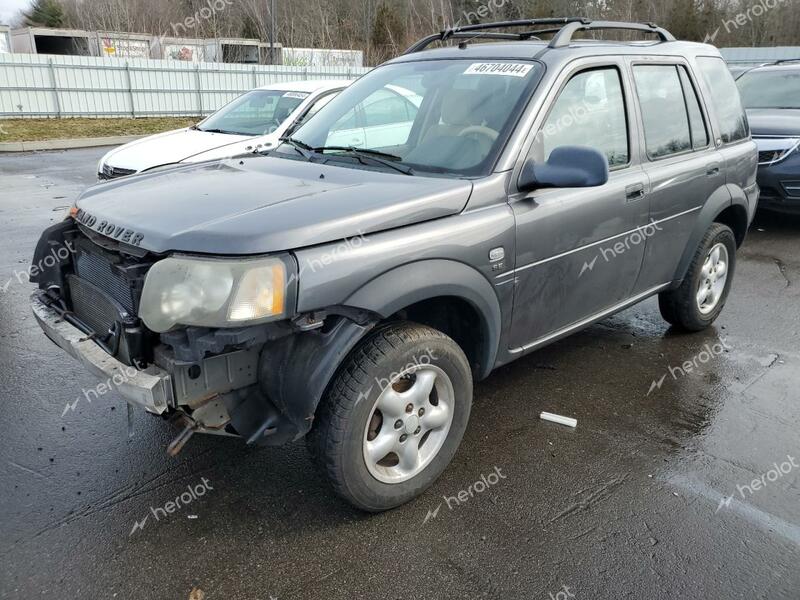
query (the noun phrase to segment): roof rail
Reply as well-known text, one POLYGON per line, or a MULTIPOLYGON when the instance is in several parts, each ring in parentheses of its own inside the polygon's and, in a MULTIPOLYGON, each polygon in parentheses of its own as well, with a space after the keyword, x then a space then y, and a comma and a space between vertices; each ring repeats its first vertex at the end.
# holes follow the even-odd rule
POLYGON ((790 59, 783 59, 775 61, 772 63, 765 63, 765 65, 773 64, 774 65, 778 65, 786 63, 795 62, 800 62, 800 58, 792 58, 790 59))
POLYGON ((653 23, 635 23, 608 21, 595 21, 582 17, 560 17, 519 20, 469 25, 444 29, 438 33, 426 37, 412 45, 404 54, 409 54, 421 51, 436 42, 443 42, 449 39, 490 39, 523 41, 533 39, 539 39, 537 35, 548 34, 556 34, 548 46, 551 48, 560 48, 568 46, 572 41, 573 36, 580 31, 601 30, 627 30, 653 33, 659 36, 662 42, 675 41, 675 37, 669 32, 653 23), (517 33, 487 32, 491 29, 504 29, 522 27, 529 28, 549 25, 554 27, 517 33))
POLYGON ((561 27, 554 29, 549 29, 541 31, 533 31, 515 34, 513 33, 485 32, 490 29, 501 29, 521 27, 535 27, 545 25, 557 25, 562 26, 572 23, 590 23, 590 20, 580 17, 571 18, 549 18, 518 20, 461 26, 444 29, 437 34, 430 35, 417 42, 407 49, 403 54, 409 54, 421 51, 433 43, 438 41, 443 42, 449 39, 469 39, 473 38, 482 39, 523 40, 535 39, 539 33, 553 33, 561 31, 561 27))
POLYGON ((657 34, 662 42, 667 42, 676 41, 676 39, 670 32, 654 23, 638 23, 607 21, 591 21, 589 22, 575 22, 565 25, 555 36, 549 44, 549 48, 561 48, 569 46, 574 35, 581 31, 604 30, 619 30, 636 31, 657 34))

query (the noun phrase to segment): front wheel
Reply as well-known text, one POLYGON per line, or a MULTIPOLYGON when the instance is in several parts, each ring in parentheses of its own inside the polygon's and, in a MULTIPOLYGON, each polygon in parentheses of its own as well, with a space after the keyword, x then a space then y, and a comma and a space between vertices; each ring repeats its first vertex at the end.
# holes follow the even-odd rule
POLYGON ((472 377, 468 361, 462 350, 451 338, 427 326, 404 322, 389 325, 368 336, 346 360, 322 401, 307 441, 312 454, 338 494, 355 506, 368 512, 379 512, 402 505, 424 492, 441 474, 455 455, 468 423, 472 398, 472 377))
POLYGON ((733 280, 736 263, 736 240, 733 232, 728 226, 715 222, 705 234, 694 256, 688 272, 679 288, 659 295, 659 305, 662 316, 669 323, 683 330, 694 332, 703 330, 711 326, 721 313, 727 300, 733 280))

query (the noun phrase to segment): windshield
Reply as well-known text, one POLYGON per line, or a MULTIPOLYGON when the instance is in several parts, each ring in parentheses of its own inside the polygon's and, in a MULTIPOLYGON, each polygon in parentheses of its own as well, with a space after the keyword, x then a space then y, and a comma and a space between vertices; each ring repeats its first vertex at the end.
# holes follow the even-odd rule
POLYGON ((750 109, 800 109, 800 70, 783 71, 773 70, 752 71, 742 76, 737 83, 740 90, 745 108, 750 109))
POLYGON ((342 93, 295 133, 292 139, 306 148, 321 151, 330 147, 328 155, 336 158, 338 149, 343 160, 353 165, 353 149, 375 153, 419 172, 445 173, 460 176, 477 176, 489 173, 540 78, 542 69, 538 63, 518 61, 435 60, 386 65, 371 72, 342 93))
POLYGON ((197 128, 202 131, 212 131, 251 136, 262 135, 273 133, 295 110, 310 94, 302 92, 268 90, 254 90, 241 96, 218 111, 199 124, 197 128))

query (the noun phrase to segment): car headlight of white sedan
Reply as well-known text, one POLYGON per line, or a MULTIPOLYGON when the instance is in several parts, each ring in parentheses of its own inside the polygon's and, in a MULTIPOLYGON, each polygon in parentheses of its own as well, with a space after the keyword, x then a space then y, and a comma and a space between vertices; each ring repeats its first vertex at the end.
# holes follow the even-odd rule
POLYGON ((151 331, 164 333, 179 325, 224 328, 254 325, 287 317, 289 304, 293 296, 288 275, 290 268, 289 263, 277 257, 250 259, 219 259, 184 256, 173 256, 156 263, 147 274, 140 304, 139 316, 151 331))

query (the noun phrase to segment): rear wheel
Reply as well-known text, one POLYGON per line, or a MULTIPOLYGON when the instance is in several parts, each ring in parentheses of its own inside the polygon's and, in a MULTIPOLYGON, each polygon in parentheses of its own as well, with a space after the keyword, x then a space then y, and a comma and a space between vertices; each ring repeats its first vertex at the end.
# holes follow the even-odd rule
POLYGON ((348 358, 321 403, 308 442, 312 454, 338 494, 357 507, 370 512, 378 512, 396 507, 418 496, 434 482, 447 466, 456 452, 468 423, 472 397, 472 379, 468 361, 459 346, 446 335, 429 327, 410 323, 396 323, 373 333, 348 358))
POLYGON ((679 288, 659 295, 659 306, 663 318, 672 325, 687 331, 700 331, 712 325, 722 311, 727 300, 733 280, 736 262, 736 240, 733 232, 728 226, 715 222, 703 238, 696 252, 687 274, 679 288))

